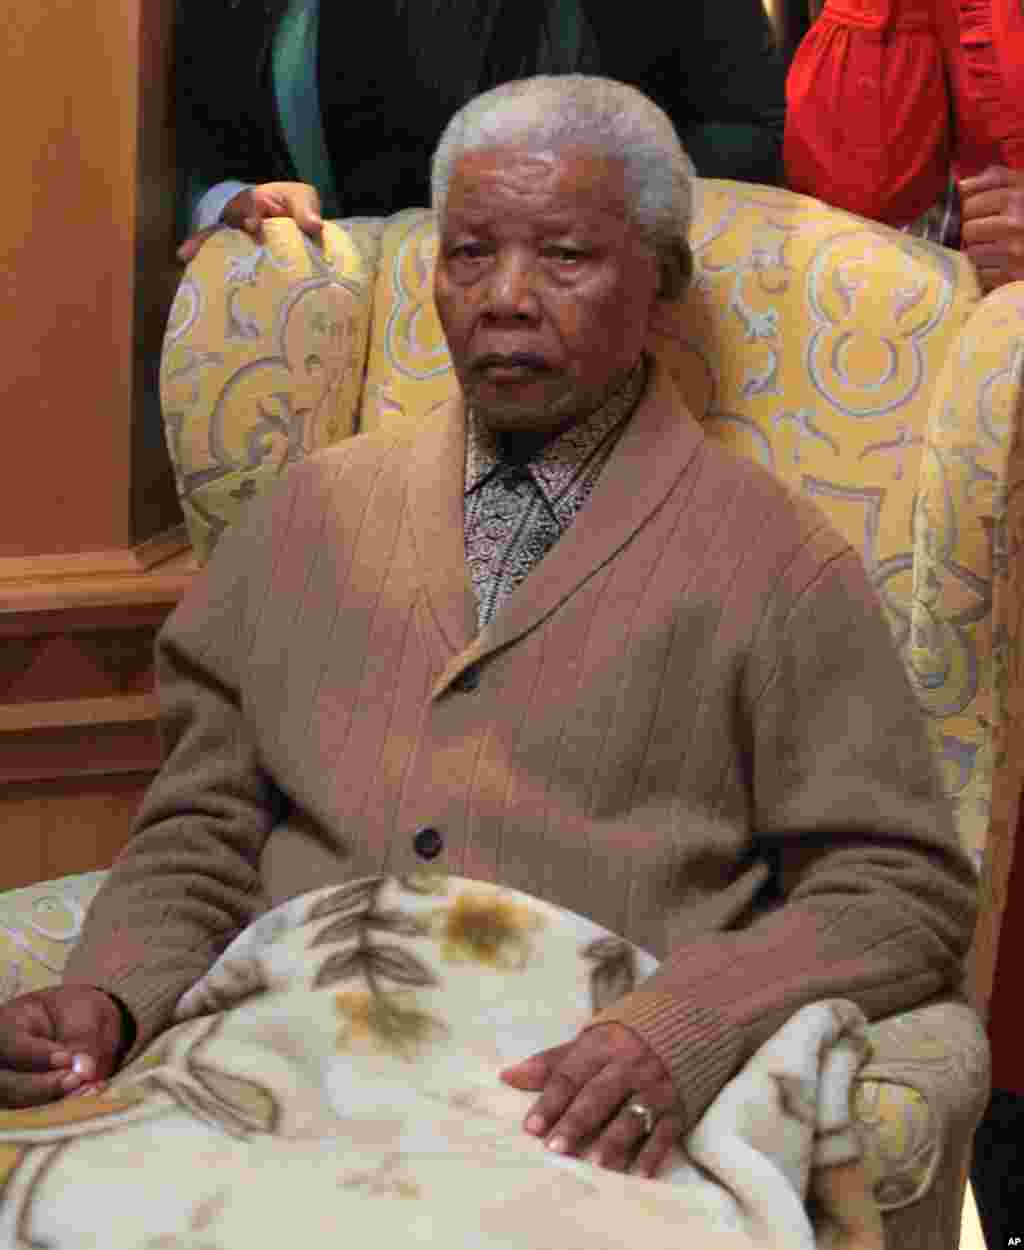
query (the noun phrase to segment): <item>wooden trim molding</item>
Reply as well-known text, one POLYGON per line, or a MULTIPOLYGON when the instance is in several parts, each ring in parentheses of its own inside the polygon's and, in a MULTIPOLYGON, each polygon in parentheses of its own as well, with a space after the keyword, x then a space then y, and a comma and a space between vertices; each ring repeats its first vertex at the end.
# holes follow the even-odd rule
MULTIPOLYGON (((158 630, 196 574, 196 564, 189 549, 135 571, 110 572, 111 563, 82 561, 74 573, 44 575, 48 561, 19 560, 18 576, 0 580, 0 785, 153 773, 160 765, 157 700, 154 692, 153 645, 158 630)), ((135 549, 140 564, 150 556, 135 549)), ((150 544, 149 555, 160 549, 150 544)))
POLYGON ((84 576, 113 576, 139 574, 187 550, 190 542, 183 522, 133 547, 113 550, 70 553, 66 554, 0 557, 0 582, 84 576))
POLYGON ((89 726, 57 725, 32 731, 0 735, 0 787, 13 784, 83 777, 110 777, 123 774, 144 772, 152 774, 158 770, 161 760, 159 735, 154 721, 143 722, 132 721, 89 726))
POLYGON ((0 735, 15 732, 23 733, 65 727, 94 727, 113 724, 120 725, 154 721, 158 713, 158 702, 155 694, 134 695, 66 700, 55 700, 0 706, 0 735))
POLYGON ((86 606, 117 606, 133 604, 176 604, 199 569, 184 534, 184 526, 177 526, 164 535, 122 551, 87 551, 77 555, 49 556, 21 556, 0 560, 0 625, 13 615, 36 611, 65 611, 86 606))

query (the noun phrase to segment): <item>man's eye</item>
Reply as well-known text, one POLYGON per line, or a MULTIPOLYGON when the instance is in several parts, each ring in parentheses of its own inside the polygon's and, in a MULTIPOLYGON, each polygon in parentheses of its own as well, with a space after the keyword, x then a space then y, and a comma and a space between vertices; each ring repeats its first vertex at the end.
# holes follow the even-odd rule
POLYGON ((562 264, 569 265, 578 264, 586 258, 586 253, 580 249, 568 247, 551 247, 546 250, 546 255, 562 264))
POLYGON ((486 249, 483 244, 475 242, 456 244, 450 249, 448 254, 451 259, 460 260, 475 260, 483 258, 486 254, 486 249))

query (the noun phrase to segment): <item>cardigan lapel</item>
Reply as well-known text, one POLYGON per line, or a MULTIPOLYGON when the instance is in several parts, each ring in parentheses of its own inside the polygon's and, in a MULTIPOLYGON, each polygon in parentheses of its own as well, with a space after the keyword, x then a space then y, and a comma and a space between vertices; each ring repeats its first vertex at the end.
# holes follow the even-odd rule
POLYGON ((463 506, 465 421, 461 400, 454 403, 446 427, 420 437, 413 463, 416 525, 423 538, 419 540, 422 576, 439 618, 446 612, 453 626, 446 634, 454 653, 431 693, 436 697, 469 665, 520 638, 541 623, 627 543, 661 505, 703 441, 703 433, 678 394, 670 376, 654 361, 649 387, 602 472, 589 500, 572 525, 500 608, 490 623, 476 635, 476 602, 464 556, 463 506), (458 631, 454 628, 457 611, 462 613, 458 631), (424 552, 432 553, 431 562, 424 563, 424 552))
POLYGON ((562 537, 509 597, 480 636, 483 654, 504 647, 538 625, 612 557, 631 539, 663 502, 704 438, 700 427, 686 409, 667 374, 655 362, 649 388, 609 458, 586 505, 562 537))
POLYGON ((465 558, 464 525, 465 417, 461 394, 428 414, 426 428, 414 439, 410 453, 407 495, 409 517, 417 561, 417 571, 433 617, 448 651, 455 655, 463 653, 477 634, 477 602, 465 558))

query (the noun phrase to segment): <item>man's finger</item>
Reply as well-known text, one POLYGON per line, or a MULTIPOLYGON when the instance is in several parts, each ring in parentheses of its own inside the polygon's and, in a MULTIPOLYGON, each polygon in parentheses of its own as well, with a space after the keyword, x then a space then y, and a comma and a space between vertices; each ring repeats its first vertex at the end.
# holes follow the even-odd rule
POLYGON ((65 1095, 69 1098, 95 1096, 104 1092, 108 1086, 108 1082, 104 1081, 93 1081, 82 1085, 65 1095))
POLYGON ((542 1088, 553 1070, 570 1049, 572 1043, 568 1043, 536 1053, 519 1063, 503 1069, 499 1074, 500 1079, 518 1088, 529 1090, 542 1088))
POLYGON ((28 1072, 34 1071, 43 1072, 59 1067, 67 1067, 70 1062, 70 1055, 65 1044, 26 1032, 20 1032, 4 1042, 0 1049, 0 1066, 6 1069, 28 1072))
POLYGON ((607 1058, 601 1051, 584 1051, 577 1046, 566 1060, 553 1071, 545 1084, 540 1098, 533 1104, 524 1120, 524 1126, 528 1132, 538 1135, 547 1133, 550 1126, 558 1122, 570 1105, 574 1103, 580 1093, 606 1066, 607 1058))
POLYGON ((682 1133, 682 1120, 680 1116, 669 1113, 659 1117, 652 1132, 647 1138, 636 1157, 634 1170, 636 1174, 650 1178, 655 1176, 664 1165, 672 1148, 678 1141, 682 1133))
POLYGON ((11 1108, 26 1107, 53 1101, 67 1093, 62 1083, 66 1074, 60 1071, 37 1074, 29 1074, 13 1072, 5 1069, 0 1069, 0 1107, 11 1108))
POLYGON ((555 1115, 548 1115, 548 1147, 558 1153, 574 1153, 581 1144, 600 1132, 618 1113, 634 1088, 629 1068, 624 1065, 609 1065, 593 1078, 583 1083, 574 1097, 567 1099, 563 1110, 555 1115))

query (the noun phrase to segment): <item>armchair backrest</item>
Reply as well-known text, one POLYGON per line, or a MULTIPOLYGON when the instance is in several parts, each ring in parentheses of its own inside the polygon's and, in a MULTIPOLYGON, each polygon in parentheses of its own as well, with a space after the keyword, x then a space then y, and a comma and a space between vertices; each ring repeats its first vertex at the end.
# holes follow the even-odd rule
MULTIPOLYGON (((962 256, 786 191, 721 181, 701 181, 692 235, 696 279, 686 301, 662 308, 651 344, 710 435, 759 460, 796 489, 812 496, 860 553, 876 586, 925 711, 965 842, 979 863, 990 829, 1013 830, 1024 750, 1018 646, 1020 595, 1013 551, 1024 530, 1018 438, 1024 358, 1024 294, 1012 287, 984 301, 971 268, 962 256)), ((248 498, 292 460, 341 438, 385 426, 413 431, 456 386, 430 293, 437 231, 429 211, 413 209, 385 220, 329 223, 322 251, 301 237, 291 221, 268 222, 262 248, 235 230, 214 235, 189 268, 172 311, 162 365, 163 410, 185 514, 200 559, 248 498)))

